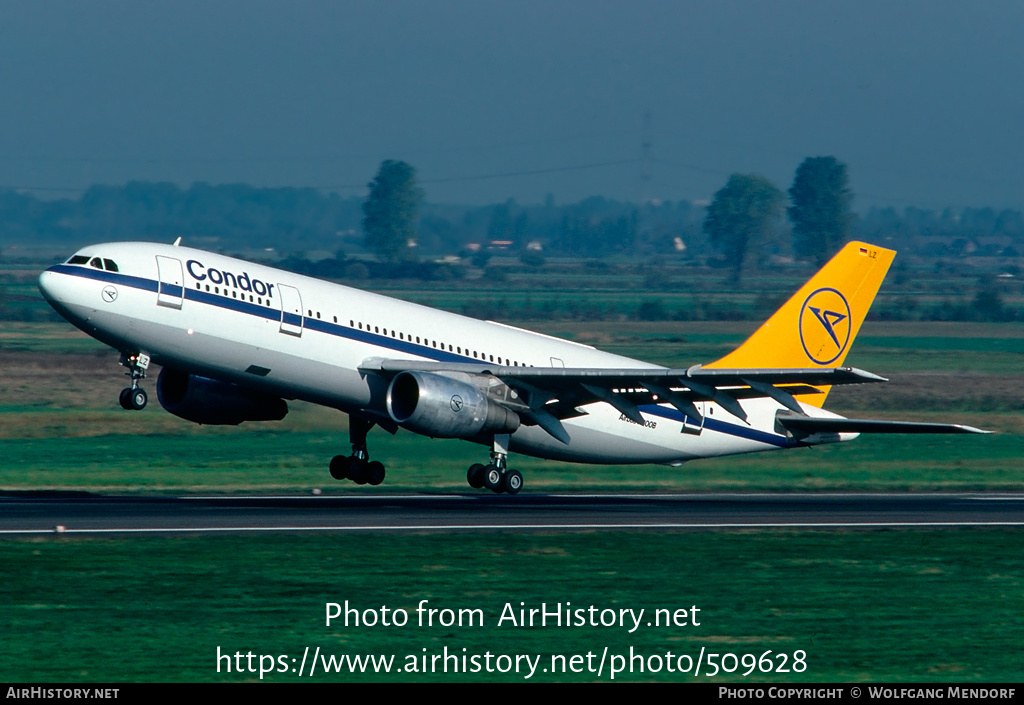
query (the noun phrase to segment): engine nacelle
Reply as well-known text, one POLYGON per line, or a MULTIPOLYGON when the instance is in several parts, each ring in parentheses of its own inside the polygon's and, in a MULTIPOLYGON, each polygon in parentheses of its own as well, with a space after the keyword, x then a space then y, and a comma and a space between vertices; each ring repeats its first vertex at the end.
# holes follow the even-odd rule
POLYGON ((288 411, 287 403, 283 399, 269 395, 244 389, 234 384, 211 379, 164 367, 158 378, 157 385, 158 400, 165 410, 181 418, 203 425, 237 425, 245 421, 282 420, 288 411))
POLYGON ((436 374, 414 371, 397 374, 388 387, 386 402, 388 413, 395 422, 407 429, 436 438, 472 438, 482 433, 512 433, 520 426, 520 419, 516 413, 489 400, 484 392, 473 386, 436 374))

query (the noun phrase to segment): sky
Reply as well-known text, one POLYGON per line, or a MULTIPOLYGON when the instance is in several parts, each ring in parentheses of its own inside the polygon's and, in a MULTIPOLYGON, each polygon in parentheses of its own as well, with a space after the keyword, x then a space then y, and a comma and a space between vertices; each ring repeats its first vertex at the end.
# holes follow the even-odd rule
POLYGON ((877 206, 1024 208, 1024 41, 1024 4, 1016 0, 765 1, 611 0, 175 0, 5 0, 0 5, 0 186, 29 189, 41 197, 75 197, 91 183, 119 185, 133 180, 311 187, 361 196, 384 158, 412 163, 429 201, 437 203, 572 202, 591 196, 633 200, 709 200, 732 173, 759 173, 785 191, 805 157, 831 155, 848 165, 856 210, 877 206))

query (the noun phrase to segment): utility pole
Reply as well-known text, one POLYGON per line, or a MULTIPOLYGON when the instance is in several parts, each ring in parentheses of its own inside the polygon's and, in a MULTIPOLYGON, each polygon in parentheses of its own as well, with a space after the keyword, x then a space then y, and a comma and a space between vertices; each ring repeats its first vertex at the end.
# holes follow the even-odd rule
POLYGON ((641 191, 640 195, 641 199, 641 204, 646 204, 651 200, 652 196, 650 192, 652 178, 651 165, 651 151, 652 147, 651 132, 651 112, 649 109, 644 112, 641 139, 641 155, 640 160, 641 168, 640 175, 641 191))

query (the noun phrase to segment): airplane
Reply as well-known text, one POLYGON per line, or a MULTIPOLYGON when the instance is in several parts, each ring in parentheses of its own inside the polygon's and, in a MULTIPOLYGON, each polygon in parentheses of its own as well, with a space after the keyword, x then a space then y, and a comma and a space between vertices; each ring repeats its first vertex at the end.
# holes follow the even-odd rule
POLYGON ((351 454, 334 456, 328 468, 335 479, 375 485, 385 480, 385 465, 369 457, 366 434, 376 425, 393 434, 402 428, 431 437, 469 440, 490 447, 489 462, 472 464, 466 475, 471 487, 516 495, 523 487, 523 474, 508 466, 509 453, 588 464, 662 464, 676 467, 693 459, 850 441, 862 433, 987 433, 965 425, 845 418, 822 408, 832 386, 884 382, 885 378, 843 364, 896 252, 864 242, 849 242, 738 348, 712 363, 674 370, 493 321, 482 321, 186 246, 138 242, 108 243, 85 247, 39 276, 40 293, 60 315, 91 336, 120 352, 131 383, 119 395, 125 410, 142 410, 149 398, 141 384, 152 362, 162 366, 156 385, 159 402, 170 413, 197 424, 225 424, 282 419, 288 411, 287 400, 304 400, 348 413, 351 454))

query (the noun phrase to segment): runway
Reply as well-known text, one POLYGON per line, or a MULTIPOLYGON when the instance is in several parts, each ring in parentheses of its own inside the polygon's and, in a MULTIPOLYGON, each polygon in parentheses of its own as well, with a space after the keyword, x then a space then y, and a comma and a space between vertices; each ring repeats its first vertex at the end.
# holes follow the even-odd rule
POLYGON ((805 494, 544 494, 511 496, 469 493, 446 495, 375 495, 203 497, 104 496, 85 493, 10 492, 0 494, 0 536, 34 535, 58 533, 79 534, 305 532, 609 531, 613 530, 696 531, 747 529, 873 529, 927 527, 1024 527, 1024 493, 805 494))

